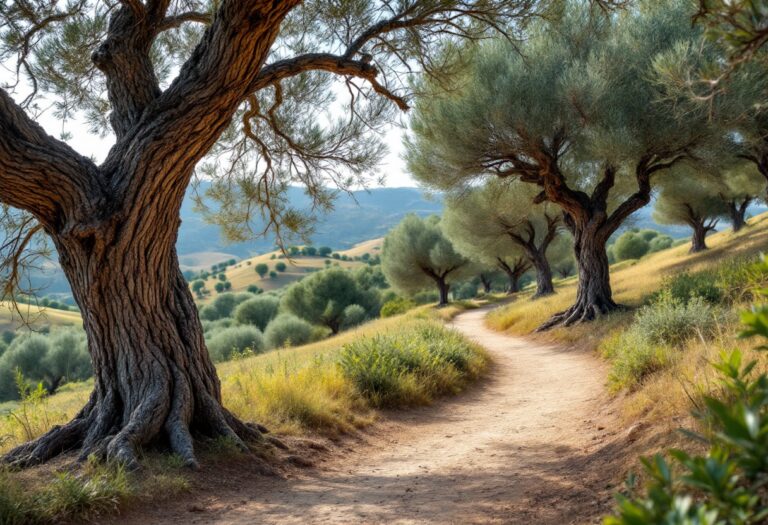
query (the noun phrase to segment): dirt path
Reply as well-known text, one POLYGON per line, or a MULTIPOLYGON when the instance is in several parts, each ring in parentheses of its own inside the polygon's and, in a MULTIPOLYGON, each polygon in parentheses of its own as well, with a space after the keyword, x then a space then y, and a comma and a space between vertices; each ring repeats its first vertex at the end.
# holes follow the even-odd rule
POLYGON ((604 374, 601 363, 588 353, 538 345, 490 331, 483 326, 484 309, 464 313, 455 320, 455 327, 487 348, 495 362, 489 378, 462 395, 439 404, 388 418, 358 443, 347 443, 343 450, 332 453, 324 464, 286 479, 253 476, 249 482, 223 483, 221 492, 198 499, 194 506, 182 501, 136 517, 124 516, 119 523, 214 523, 221 524, 402 523, 459 524, 470 523, 590 523, 608 510, 617 473, 613 462, 620 454, 622 440, 607 432, 617 424, 603 390, 604 374))

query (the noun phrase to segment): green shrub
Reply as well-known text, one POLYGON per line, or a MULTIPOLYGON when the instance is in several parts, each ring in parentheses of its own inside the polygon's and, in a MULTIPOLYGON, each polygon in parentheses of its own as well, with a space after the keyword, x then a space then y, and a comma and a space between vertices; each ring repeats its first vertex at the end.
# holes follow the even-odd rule
POLYGON ((432 303, 435 303, 439 301, 439 292, 432 290, 428 290, 414 294, 411 298, 415 303, 420 305, 432 303))
POLYGON ((0 359, 0 400, 18 399, 18 388, 16 380, 16 370, 22 371, 23 376, 36 382, 43 381, 45 374, 43 363, 44 359, 51 349, 49 338, 41 334, 31 333, 17 337, 0 359))
POLYGON ((653 373, 662 370, 671 364, 677 355, 677 351, 666 346, 652 343, 636 330, 631 329, 627 331, 621 331, 609 337, 601 343, 600 350, 603 356, 611 360, 611 369, 608 376, 609 385, 612 391, 627 389, 631 390, 641 383, 644 378, 653 373))
POLYGON ((264 330, 272 319, 277 315, 280 301, 276 297, 269 295, 263 295, 246 301, 237 306, 234 313, 234 316, 238 323, 245 325, 248 324, 255 326, 261 330, 264 330))
POLYGON ((219 318, 231 317, 236 306, 243 300, 249 299, 251 297, 243 297, 242 300, 237 296, 240 294, 224 293, 216 297, 212 304, 213 307, 217 310, 219 318))
POLYGON ((628 231, 618 237, 613 246, 613 252, 618 262, 619 261, 634 259, 639 259, 648 253, 650 249, 649 243, 643 236, 636 232, 628 231))
POLYGON ((342 371, 354 384, 360 393, 375 406, 388 407, 427 403, 436 396, 459 390, 469 380, 476 377, 485 368, 486 358, 482 351, 456 332, 426 321, 403 333, 362 338, 343 347, 339 362, 342 371))
POLYGON ((650 253, 653 253, 665 250, 672 247, 674 240, 673 238, 667 235, 659 235, 659 236, 652 238, 649 242, 650 253))
POLYGON ((212 359, 217 362, 229 360, 234 354, 239 354, 249 351, 257 354, 264 351, 264 342, 262 334, 257 328, 250 326, 234 326, 229 328, 225 328, 214 332, 209 332, 211 335, 207 343, 212 359))
POLYGON ((465 282, 455 287, 453 294, 455 300, 465 300, 472 299, 477 297, 478 291, 478 287, 476 283, 470 282, 465 282))
POLYGON ((343 314, 342 329, 348 329, 357 326, 365 322, 368 316, 364 307, 357 304, 351 304, 344 309, 343 314))
POLYGON ((394 298, 384 303, 380 311, 380 316, 384 318, 402 314, 417 306, 416 303, 408 299, 402 298, 394 298))
POLYGON ((50 338, 50 350, 43 360, 43 365, 49 380, 61 383, 84 380, 92 376, 92 368, 91 359, 88 351, 86 335, 82 329, 68 328, 59 328, 52 332, 50 338))
POLYGON ((313 328, 311 324, 291 314, 280 314, 269 323, 264 334, 266 344, 268 348, 279 348, 287 346, 299 346, 307 343, 311 341, 313 337, 313 328))
POLYGON ((650 229, 644 229, 635 233, 641 238, 650 243, 654 239, 658 238, 660 236, 660 232, 650 229))
POLYGON ((687 340, 693 337, 699 337, 703 339, 709 339, 715 335, 725 322, 724 311, 708 303, 701 297, 695 296, 686 303, 667 294, 663 294, 652 304, 641 308, 634 319, 633 328, 652 344, 665 344, 675 346, 681 345, 687 340))
POLYGON ((234 325, 234 319, 230 318, 225 318, 221 319, 218 319, 214 321, 203 320, 202 323, 204 332, 207 334, 210 332, 217 331, 226 328, 228 328, 234 325))
POLYGON ((275 269, 279 272, 285 272, 287 268, 286 264, 283 262, 278 262, 277 264, 276 262, 275 269))
MULTIPOLYGON (((723 353, 719 361, 713 365, 719 373, 720 397, 705 397, 697 414, 704 432, 689 432, 699 445, 703 442, 709 448, 704 454, 690 453, 680 449, 669 451, 673 465, 661 454, 642 460, 648 480, 642 491, 636 489, 630 481, 630 495, 617 495, 618 504, 615 515, 605 519, 605 525, 627 525, 650 524, 681 525, 756 524, 766 522, 768 515, 768 501, 765 496, 766 474, 768 470, 768 374, 758 371, 758 361, 744 363, 742 353, 737 350, 729 354, 723 353)), ((747 327, 744 336, 760 336, 764 341, 768 339, 768 307, 761 306, 743 314, 742 318, 747 327)), ((757 349, 765 351, 768 347, 764 344, 757 349)))
POLYGON ((722 298, 722 293, 717 284, 717 279, 713 272, 702 272, 696 273, 682 272, 662 281, 661 293, 667 293, 671 299, 686 303, 695 297, 699 297, 711 304, 717 304, 721 302, 722 298))
POLYGON ((210 305, 206 305, 201 308, 199 312, 200 318, 205 321, 215 321, 221 318, 218 310, 214 306, 210 305))

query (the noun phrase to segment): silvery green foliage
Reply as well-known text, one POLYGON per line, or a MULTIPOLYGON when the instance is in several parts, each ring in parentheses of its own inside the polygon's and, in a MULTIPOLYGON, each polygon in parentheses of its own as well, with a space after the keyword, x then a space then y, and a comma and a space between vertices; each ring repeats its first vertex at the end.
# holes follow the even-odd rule
POLYGON ((450 282, 455 282, 470 275, 471 267, 469 260, 456 251, 453 245, 443 232, 440 217, 432 216, 423 219, 412 214, 405 217, 401 223, 390 231, 385 238, 382 253, 382 271, 395 290, 408 294, 412 294, 435 286, 435 277, 444 277, 450 282))

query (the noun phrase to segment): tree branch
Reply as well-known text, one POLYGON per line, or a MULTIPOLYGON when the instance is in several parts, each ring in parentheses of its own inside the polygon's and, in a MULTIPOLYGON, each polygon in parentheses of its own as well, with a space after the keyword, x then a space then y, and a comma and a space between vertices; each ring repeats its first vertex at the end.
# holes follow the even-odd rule
MULTIPOLYGON (((30 212, 48 229, 56 229, 62 227, 66 221, 74 217, 66 217, 67 213, 87 213, 93 197, 89 193, 97 172, 96 166, 89 160, 81 156, 64 143, 51 137, 20 108, 4 90, 0 88, 0 202, 30 212)), ((99 184, 93 189, 98 190, 99 184)))

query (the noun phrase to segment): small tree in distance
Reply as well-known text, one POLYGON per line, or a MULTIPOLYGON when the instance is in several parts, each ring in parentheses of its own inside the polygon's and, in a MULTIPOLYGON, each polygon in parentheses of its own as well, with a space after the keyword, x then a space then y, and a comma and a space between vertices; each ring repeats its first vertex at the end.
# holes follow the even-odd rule
POLYGON ((379 302, 377 292, 363 289, 349 271, 339 268, 330 268, 315 273, 290 286, 281 300, 281 308, 311 323, 325 326, 330 329, 333 334, 338 333, 344 321, 344 313, 346 308, 351 305, 361 305, 372 317, 378 315, 379 302))
POLYGON ((561 219, 556 207, 530 204, 538 191, 529 185, 517 182, 491 180, 484 187, 474 188, 447 200, 443 220, 443 229, 458 251, 468 258, 482 265, 495 265, 510 277, 510 294, 519 290, 518 282, 523 273, 532 267, 536 272, 537 287, 533 299, 554 293, 551 268, 547 253, 550 246, 558 237, 561 231, 561 219))
POLYGON ((661 224, 686 225, 691 228, 692 232, 690 253, 697 253, 707 249, 706 240, 707 234, 715 230, 720 217, 725 216, 729 211, 726 203, 718 193, 719 180, 707 173, 694 173, 688 172, 686 177, 671 177, 663 183, 661 192, 657 200, 653 216, 655 221, 661 224))
POLYGON ((269 268, 268 264, 264 263, 260 263, 255 266, 255 272, 262 278, 264 278, 268 273, 269 272, 269 268))
POLYGON ((448 305, 450 284, 471 274, 471 265, 468 259, 458 253, 448 239, 443 233, 439 217, 431 216, 424 219, 410 213, 394 228, 385 237, 382 253, 382 270, 387 279, 395 289, 407 294, 413 294, 434 285, 439 293, 439 306, 448 305))

